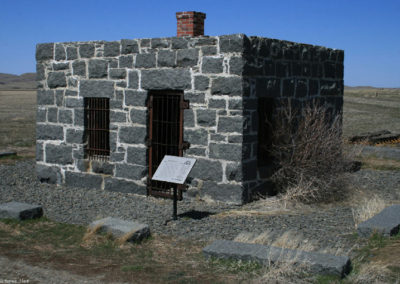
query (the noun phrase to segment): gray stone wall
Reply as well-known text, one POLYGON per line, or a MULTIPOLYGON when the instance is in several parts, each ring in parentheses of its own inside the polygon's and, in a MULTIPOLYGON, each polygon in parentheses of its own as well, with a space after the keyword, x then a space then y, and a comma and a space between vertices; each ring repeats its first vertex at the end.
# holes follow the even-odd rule
MULTIPOLYGON (((340 97, 343 91, 343 52, 324 48, 260 38, 249 38, 242 34, 214 37, 131 39, 109 42, 104 41, 53 43, 38 44, 36 50, 38 87, 37 98, 38 105, 37 122, 37 173, 40 180, 52 183, 64 183, 68 185, 139 194, 146 194, 147 163, 145 142, 147 134, 147 92, 153 90, 179 90, 184 92, 185 99, 190 101, 190 108, 184 111, 184 140, 190 142, 191 146, 183 155, 196 158, 197 162, 189 178, 189 187, 186 196, 240 204, 248 200, 252 192, 262 183, 257 173, 257 97, 270 96, 278 98, 291 97, 301 100, 317 96, 324 96, 328 99, 340 97), (110 99, 110 156, 108 161, 89 161, 84 158, 84 97, 105 97, 110 99)), ((334 105, 341 101, 331 100, 334 105)))

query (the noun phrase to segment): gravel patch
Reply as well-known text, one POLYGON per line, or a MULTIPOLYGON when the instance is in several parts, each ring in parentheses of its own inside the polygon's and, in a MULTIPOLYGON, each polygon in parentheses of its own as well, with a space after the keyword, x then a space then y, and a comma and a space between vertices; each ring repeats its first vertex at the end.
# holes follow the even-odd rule
MULTIPOLYGON (((44 215, 55 221, 82 225, 86 226, 93 221, 110 216, 127 220, 132 220, 149 225, 152 234, 176 236, 175 237, 209 242, 218 239, 233 240, 239 233, 246 232, 261 234, 267 230, 272 231, 274 236, 278 237, 288 230, 292 230, 304 236, 305 241, 311 241, 316 244, 318 249, 330 248, 330 252, 339 249, 346 251, 353 246, 352 236, 355 231, 351 208, 344 206, 330 207, 311 207, 306 210, 292 211, 282 214, 261 214, 267 211, 264 201, 259 201, 241 206, 235 206, 197 201, 182 201, 178 203, 178 220, 172 222, 172 200, 159 199, 129 194, 45 184, 40 183, 35 176, 35 160, 30 160, 16 162, 12 165, 0 164, 0 203, 16 201, 43 205, 44 215), (254 213, 245 215, 237 214, 229 214, 233 211, 249 211, 254 213)), ((353 175, 354 180, 362 186, 370 186, 388 198, 400 200, 400 176, 399 172, 361 170, 353 175)))

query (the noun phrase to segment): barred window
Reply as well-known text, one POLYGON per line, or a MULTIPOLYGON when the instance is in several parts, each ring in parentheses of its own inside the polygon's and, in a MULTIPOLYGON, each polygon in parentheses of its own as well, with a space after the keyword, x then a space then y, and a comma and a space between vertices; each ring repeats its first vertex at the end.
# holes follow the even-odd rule
POLYGON ((109 117, 109 98, 84 98, 85 110, 85 139, 86 137, 85 156, 88 158, 102 159, 107 158, 110 154, 109 131, 109 126, 110 122, 109 117))

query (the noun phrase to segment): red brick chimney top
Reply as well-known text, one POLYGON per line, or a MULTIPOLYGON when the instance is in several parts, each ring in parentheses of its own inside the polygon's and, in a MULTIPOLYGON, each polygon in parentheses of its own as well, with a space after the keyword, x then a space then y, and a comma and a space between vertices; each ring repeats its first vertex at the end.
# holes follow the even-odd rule
POLYGON ((176 13, 177 23, 177 37, 192 36, 190 37, 200 36, 204 35, 204 19, 206 18, 206 14, 201 12, 191 11, 187 11, 189 12, 178 12, 176 13))

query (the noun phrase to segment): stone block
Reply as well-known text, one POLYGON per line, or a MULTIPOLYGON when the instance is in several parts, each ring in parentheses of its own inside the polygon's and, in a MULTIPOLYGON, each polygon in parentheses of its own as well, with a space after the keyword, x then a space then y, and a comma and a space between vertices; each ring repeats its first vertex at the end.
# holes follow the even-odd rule
POLYGON ((177 51, 177 66, 182 67, 191 67, 197 65, 199 56, 199 50, 197 49, 183 49, 177 51))
POLYGON ((65 103, 66 107, 71 108, 83 108, 84 106, 84 100, 81 98, 72 98, 69 97, 65 98, 65 103))
POLYGON ((131 126, 125 127, 125 126, 120 128, 119 135, 119 139, 121 143, 136 144, 144 144, 146 139, 147 134, 147 130, 146 127, 131 126))
POLYGON ((43 142, 36 142, 36 161, 44 161, 44 156, 43 152, 44 154, 43 147, 43 142))
POLYGON ((207 127, 211 127, 216 125, 216 111, 214 110, 202 109, 198 109, 196 110, 197 124, 200 126, 207 127))
POLYGON ((147 110, 131 109, 130 112, 130 119, 132 123, 143 124, 141 125, 146 125, 147 119, 147 110))
POLYGON ((78 173, 69 171, 65 171, 65 184, 68 186, 74 187, 89 188, 95 188, 100 189, 102 184, 103 180, 102 176, 94 174, 78 173))
POLYGON ((77 60, 72 63, 73 75, 75 75, 79 76, 86 77, 86 65, 85 61, 84 61, 77 60))
POLYGON ((219 99, 211 98, 213 99, 209 99, 208 107, 210 108, 225 109, 226 107, 226 100, 224 99, 219 99))
POLYGON ((185 129, 184 134, 184 140, 185 140, 194 145, 207 145, 208 143, 208 131, 202 128, 198 128, 200 129, 185 129))
POLYGON ((394 205, 387 207, 379 213, 371 218, 361 223, 357 227, 357 231, 360 237, 368 238, 375 232, 381 234, 384 236, 390 236, 395 235, 399 232, 400 228, 400 205, 394 205))
POLYGON ((23 220, 39 218, 43 215, 43 211, 42 206, 38 205, 24 203, 18 202, 12 201, 14 202, 11 202, 0 204, 0 219, 12 219, 23 220))
POLYGON ((44 182, 52 184, 60 184, 62 180, 62 178, 60 168, 51 166, 47 166, 39 164, 36 164, 36 173, 38 178, 40 182, 44 182))
POLYGON ((84 127, 84 115, 85 113, 83 108, 76 108, 72 111, 74 111, 74 124, 75 126, 84 127))
POLYGON ((205 102, 205 93, 189 92, 185 92, 185 99, 188 100, 189 100, 190 104, 194 103, 195 104, 204 104, 205 102))
POLYGON ((226 140, 226 136, 221 134, 213 133, 211 133, 210 136, 210 140, 214 142, 225 142, 226 140))
POLYGON ((125 79, 126 77, 126 70, 124 69, 112 68, 114 69, 110 69, 109 74, 110 78, 113 79, 125 79))
POLYGON ((66 53, 65 48, 63 44, 56 44, 55 47, 55 60, 58 61, 65 60, 66 58, 66 53))
POLYGON ((222 174, 223 172, 221 163, 218 161, 214 161, 206 159, 197 159, 197 160, 190 174, 190 177, 199 179, 205 181, 209 180, 217 182, 221 182, 222 180, 222 174))
POLYGON ((170 45, 170 40, 166 38, 152 38, 151 41, 151 47, 152 49, 159 48, 168 48, 170 45))
POLYGON ((220 51, 221 53, 242 52, 244 49, 244 39, 245 35, 241 34, 236 34, 232 35, 220 36, 219 41, 219 45, 220 51))
POLYGON ((195 90, 202 91, 204 91, 208 89, 209 87, 210 78, 206 76, 198 75, 200 76, 194 76, 194 86, 195 90))
POLYGON ((244 62, 242 57, 231 57, 229 61, 229 73, 232 74, 238 75, 242 75, 243 71, 244 62))
POLYGON ((88 73, 89 71, 89 78, 93 79, 94 78, 106 78, 108 75, 108 63, 106 60, 98 59, 93 59, 89 60, 88 73))
POLYGON ((128 147, 127 150, 127 163, 132 164, 140 165, 142 166, 146 166, 147 164, 147 148, 143 147, 128 147))
POLYGON ((211 199, 217 201, 221 201, 225 203, 237 205, 241 205, 244 203, 243 194, 243 186, 236 184, 219 184, 215 182, 211 181, 205 181, 200 189, 200 196, 205 199, 211 199))
POLYGON ((231 117, 225 117, 221 116, 219 119, 218 123, 217 132, 220 133, 227 133, 225 132, 234 133, 242 133, 243 131, 243 118, 239 116, 231 117))
POLYGON ((100 174, 111 175, 113 175, 114 171, 114 165, 107 162, 103 162, 94 160, 91 163, 92 172, 100 174))
POLYGON ((79 47, 79 53, 81 58, 89 58, 94 57, 95 53, 95 45, 90 43, 86 44, 81 44, 79 47))
POLYGON ((81 97, 101 97, 112 98, 114 95, 114 82, 103 80, 81 80, 80 85, 79 92, 81 97))
POLYGON ((173 49, 187 49, 188 47, 188 39, 180 37, 174 37, 171 42, 172 48, 173 49))
POLYGON ((210 257, 235 259, 245 261, 254 261, 263 265, 278 264, 287 264, 297 266, 303 266, 307 270, 315 274, 337 275, 338 276, 343 277, 349 273, 351 269, 351 262, 348 256, 338 256, 314 252, 308 252, 299 250, 295 250, 257 244, 242 243, 238 242, 223 240, 217 240, 203 249, 203 253, 206 257, 210 257))
POLYGON ((140 46, 143 50, 143 48, 147 48, 150 47, 151 41, 150 39, 140 39, 140 46))
POLYGON ((156 65, 156 55, 153 53, 144 53, 140 54, 137 54, 135 64, 135 68, 154 68, 156 65))
POLYGON ((63 140, 64 138, 64 133, 63 128, 62 126, 54 125, 50 125, 38 124, 36 127, 36 139, 39 140, 63 140))
POLYGON ((47 118, 49 122, 56 123, 58 122, 58 109, 56 108, 48 108, 47 118))
POLYGON ((242 79, 239 77, 234 76, 236 77, 218 77, 212 80, 211 91, 212 95, 222 95, 237 96, 241 96, 242 94, 242 79))
POLYGON ((141 88, 149 90, 172 89, 176 89, 180 90, 191 89, 191 78, 190 71, 186 69, 159 69, 157 70, 143 70, 141 76, 141 88))
POLYGON ((241 161, 242 155, 242 146, 237 144, 224 144, 210 143, 210 149, 209 156, 210 158, 221 159, 231 161, 241 161))
POLYGON ((146 187, 142 185, 138 185, 138 184, 132 181, 122 180, 124 179, 110 178, 105 178, 104 189, 109 191, 125 193, 131 193, 135 194, 146 195, 146 187))
POLYGON ((78 58, 77 48, 72 46, 68 46, 66 49, 66 56, 67 60, 74 60, 78 58))
POLYGON ((110 155, 110 161, 113 162, 121 162, 125 160, 125 153, 113 152, 111 152, 110 155))
POLYGON ((296 79, 296 97, 299 98, 306 97, 308 93, 308 87, 307 80, 303 79, 296 79))
POLYGON ((46 108, 42 109, 38 108, 36 114, 36 122, 46 122, 46 118, 47 112, 46 108))
POLYGON ((51 88, 65 87, 67 86, 65 73, 60 71, 58 72, 49 72, 48 78, 47 81, 48 87, 51 88))
POLYGON ((36 52, 35 56, 37 61, 51 60, 53 59, 54 45, 53 43, 45 43, 41 44, 37 44, 36 47, 36 52))
POLYGON ((36 65, 36 80, 39 81, 44 80, 45 78, 45 70, 46 68, 44 64, 38 63, 36 65))
POLYGON ((43 105, 53 105, 55 104, 55 100, 54 91, 52 90, 38 90, 37 93, 37 102, 38 106, 43 105))
MULTIPOLYGON (((138 83, 139 77, 137 71, 129 71, 128 76, 128 87, 132 89, 137 89, 139 85, 138 83)), ((143 77, 143 72, 142 74, 142 79, 143 77)), ((143 88, 143 83, 142 86, 143 88)))
POLYGON ((54 63, 52 66, 54 71, 66 70, 69 69, 69 63, 54 63))
POLYGON ((203 57, 202 62, 202 73, 222 73, 223 71, 223 58, 209 57, 203 57))
POLYGON ((228 109, 234 110, 238 110, 242 109, 243 105, 242 104, 243 100, 241 99, 232 99, 228 100, 228 109))
POLYGON ((193 109, 185 109, 184 112, 184 126, 185 128, 189 127, 193 127, 195 126, 194 117, 194 113, 193 109))
POLYGON ((73 163, 72 154, 72 146, 47 144, 45 148, 46 156, 46 161, 47 163, 60 164, 64 165, 71 164, 73 163))
POLYGON ((66 142, 68 143, 75 144, 73 143, 79 144, 83 144, 84 142, 84 130, 77 129, 73 128, 69 128, 66 132, 66 142))
POLYGON ((147 94, 147 92, 143 91, 137 91, 129 90, 125 90, 125 105, 130 106, 138 106, 142 107, 146 106, 147 94))
POLYGON ((116 163, 116 168, 115 177, 125 178, 127 179, 136 180, 140 180, 147 175, 147 167, 138 165, 117 164, 116 163))
POLYGON ((118 64, 119 68, 133 68, 133 56, 131 55, 128 55, 124 56, 120 56, 118 59, 118 64))
POLYGON ((242 172, 241 163, 237 162, 233 163, 228 163, 226 166, 226 178, 228 181, 232 181, 241 182, 243 178, 242 172))
POLYGON ((207 56, 216 55, 217 53, 217 47, 215 46, 202 46, 201 48, 203 56, 207 56))
POLYGON ((104 45, 104 56, 107 57, 111 57, 118 56, 120 53, 120 44, 118 41, 115 41, 111 42, 106 42, 104 45))
POLYGON ((126 123, 127 121, 127 113, 124 111, 110 111, 110 119, 111 123, 126 123))
POLYGON ((139 52, 139 48, 138 44, 136 40, 124 39, 122 39, 121 42, 121 53, 124 54, 128 54, 137 53, 139 52))
POLYGON ((99 231, 101 232, 110 233, 115 239, 119 238, 126 237, 128 242, 138 242, 150 236, 150 230, 148 225, 130 221, 123 220, 118 218, 108 217, 103 219, 92 222, 89 226, 91 228, 95 228, 100 226, 99 231))
POLYGON ((158 53, 157 63, 158 67, 174 67, 177 65, 175 64, 176 58, 176 52, 174 51, 164 50, 160 50, 158 53))
POLYGON ((192 156, 200 156, 205 157, 206 155, 206 148, 196 147, 191 146, 190 148, 185 151, 185 155, 192 156))

